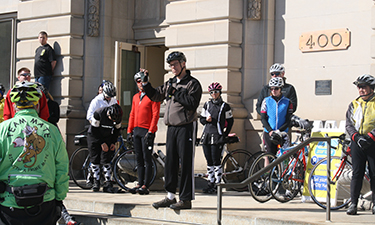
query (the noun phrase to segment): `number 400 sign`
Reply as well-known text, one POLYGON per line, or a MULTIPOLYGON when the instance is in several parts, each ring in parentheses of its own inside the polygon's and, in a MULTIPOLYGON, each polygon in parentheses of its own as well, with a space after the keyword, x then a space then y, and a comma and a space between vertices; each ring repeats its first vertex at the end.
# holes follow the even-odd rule
POLYGON ((350 45, 350 30, 343 28, 345 29, 326 30, 322 31, 308 32, 304 33, 300 36, 299 43, 299 47, 302 52, 319 51, 338 50, 347 49, 350 45))

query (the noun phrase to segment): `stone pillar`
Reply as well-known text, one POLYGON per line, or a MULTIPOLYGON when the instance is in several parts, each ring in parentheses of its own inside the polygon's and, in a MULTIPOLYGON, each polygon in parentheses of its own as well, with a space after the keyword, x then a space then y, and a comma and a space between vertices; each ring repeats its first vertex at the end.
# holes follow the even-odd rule
POLYGON ((18 61, 16 67, 17 69, 25 66, 31 69, 32 74, 33 73, 35 49, 40 45, 37 38, 40 31, 46 31, 48 34, 48 42, 55 50, 57 57, 57 63, 50 89, 50 92, 60 106, 60 116, 59 127, 67 146, 72 145, 73 141, 68 138, 78 132, 84 125, 84 120, 85 110, 83 109, 82 98, 83 94, 82 89, 83 66, 84 34, 84 20, 85 0, 39 0, 37 1, 21 1, 18 6, 18 26, 17 37, 19 41, 17 45, 17 57, 18 61))
MULTIPOLYGON (((242 138, 239 144, 229 146, 235 148, 246 148, 245 120, 247 116, 247 112, 241 101, 241 87, 242 75, 240 70, 242 66, 242 51, 241 47, 242 39, 242 27, 241 20, 243 16, 243 0, 187 0, 185 1, 172 1, 167 5, 166 14, 166 21, 169 25, 166 31, 165 43, 169 50, 165 56, 172 51, 183 51, 187 58, 187 69, 191 70, 193 76, 201 82, 203 90, 201 105, 209 99, 208 85, 214 81, 222 83, 223 89, 222 98, 231 105, 235 121, 232 131, 242 138)), ((200 165, 205 166, 205 162, 200 163, 196 162, 196 170, 200 169, 200 165)), ((202 127, 201 125, 198 134, 200 136, 202 127)), ((205 156, 195 156, 198 159, 205 156)), ((169 70, 167 64, 165 69, 169 70)), ((197 110, 201 112, 201 107, 197 110)), ((200 155, 199 151, 195 151, 200 155)))

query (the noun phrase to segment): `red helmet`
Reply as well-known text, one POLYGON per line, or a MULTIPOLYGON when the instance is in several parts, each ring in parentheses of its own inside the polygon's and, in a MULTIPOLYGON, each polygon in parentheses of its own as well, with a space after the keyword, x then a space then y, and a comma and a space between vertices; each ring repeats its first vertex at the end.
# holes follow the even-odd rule
POLYGON ((222 85, 221 87, 220 83, 216 82, 214 82, 208 86, 208 90, 209 92, 213 90, 220 90, 221 92, 222 89, 222 85))

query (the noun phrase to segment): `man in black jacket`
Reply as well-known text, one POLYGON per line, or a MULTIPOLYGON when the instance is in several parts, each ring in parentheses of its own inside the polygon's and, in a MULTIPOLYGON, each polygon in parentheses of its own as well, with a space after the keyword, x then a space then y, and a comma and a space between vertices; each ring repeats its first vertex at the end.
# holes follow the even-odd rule
MULTIPOLYGON (((284 80, 284 85, 282 89, 282 93, 285 97, 289 99, 293 105, 293 113, 296 111, 297 107, 297 96, 296 91, 293 85, 286 83, 286 78, 284 77, 285 73, 285 68, 282 64, 278 63, 276 63, 271 66, 269 71, 272 77, 282 77, 284 80)), ((261 112, 261 106, 264 98, 270 96, 270 90, 268 84, 262 88, 262 89, 257 101, 256 108, 257 113, 261 116, 260 110, 261 112)))
POLYGON ((196 110, 200 103, 202 92, 202 88, 200 82, 190 75, 190 70, 186 70, 186 56, 181 52, 171 52, 167 58, 167 62, 172 70, 172 72, 175 76, 156 89, 152 87, 148 80, 147 70, 141 69, 145 75, 142 79, 146 94, 151 100, 160 102, 166 99, 166 104, 164 118, 164 123, 168 126, 166 143, 165 180, 165 188, 167 192, 166 198, 160 201, 153 203, 153 207, 157 209, 160 207, 169 207, 176 210, 185 209, 191 209, 191 200, 194 200, 194 152, 194 145, 196 137, 197 121, 197 115, 196 110), (181 164, 181 177, 179 187, 179 202, 176 202, 175 194, 178 186, 178 175, 180 162, 181 164))
POLYGON ((93 188, 94 193, 100 190, 100 165, 102 165, 104 174, 105 182, 103 188, 103 192, 113 192, 111 180, 112 171, 111 167, 110 162, 113 156, 115 148, 115 144, 119 135, 121 124, 123 112, 121 108, 117 103, 107 107, 99 108, 94 112, 93 117, 97 122, 90 125, 87 136, 88 146, 90 156, 91 168, 93 172, 94 183, 93 188))

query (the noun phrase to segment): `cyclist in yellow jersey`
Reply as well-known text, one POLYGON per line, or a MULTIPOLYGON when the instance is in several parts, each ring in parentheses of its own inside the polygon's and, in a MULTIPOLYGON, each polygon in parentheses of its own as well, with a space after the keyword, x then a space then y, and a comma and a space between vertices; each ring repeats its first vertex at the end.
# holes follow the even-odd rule
POLYGON ((370 184, 372 192, 372 201, 373 203, 372 214, 375 214, 375 205, 374 207, 375 199, 375 96, 374 92, 375 84, 375 78, 371 75, 365 74, 358 77, 354 84, 358 87, 359 97, 353 100, 350 104, 346 114, 346 130, 351 138, 351 143, 350 145, 352 157, 353 175, 351 183, 351 199, 352 203, 347 212, 348 215, 357 215, 357 208, 358 200, 362 186, 362 181, 365 173, 366 161, 368 162, 368 166, 370 179, 370 184))

